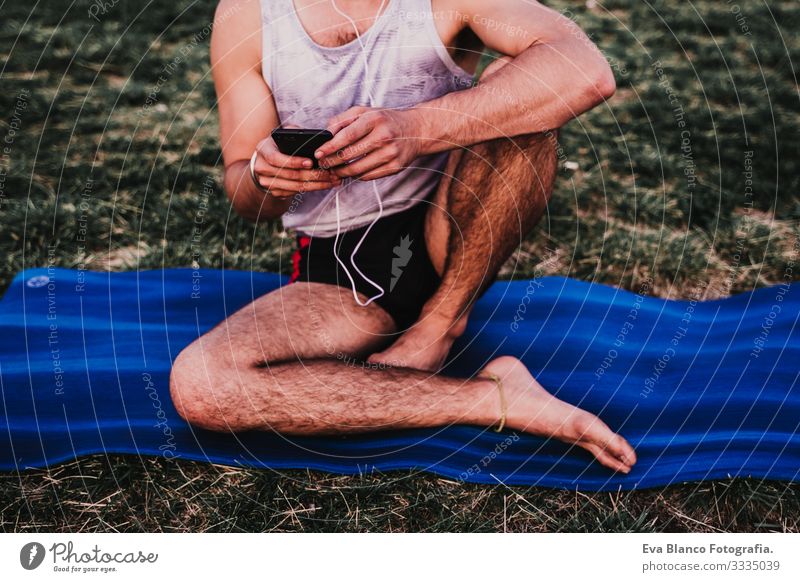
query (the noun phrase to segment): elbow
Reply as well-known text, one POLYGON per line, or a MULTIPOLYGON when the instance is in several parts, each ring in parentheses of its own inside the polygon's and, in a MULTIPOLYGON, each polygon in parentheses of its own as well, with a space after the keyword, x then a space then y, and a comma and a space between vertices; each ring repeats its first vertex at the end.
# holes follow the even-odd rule
POLYGON ((242 200, 242 197, 229 194, 228 197, 235 213, 242 218, 250 223, 257 224, 280 218, 281 213, 276 211, 274 212, 263 205, 253 205, 250 201, 242 200))
POLYGON ((611 97, 612 97, 616 90, 616 82, 613 73, 607 65, 598 68, 597 72, 590 73, 586 73, 585 79, 577 97, 574 109, 577 115, 584 113, 599 105, 611 97))
POLYGON ((245 202, 242 196, 237 194, 236 189, 230 186, 226 180, 225 190, 228 200, 234 212, 239 216, 250 222, 257 222, 256 217, 253 217, 252 212, 248 205, 243 202, 245 202))
POLYGON ((612 97, 616 91, 616 81, 613 72, 607 62, 603 60, 597 71, 592 77, 591 90, 598 104, 603 101, 612 97))
MULTIPOLYGON (((241 185, 245 177, 241 174, 237 174, 226 169, 224 184, 224 189, 227 197, 235 213, 239 216, 247 221, 255 224, 279 218, 282 213, 279 209, 264 203, 263 198, 255 198, 249 194, 247 188, 241 185)), ((247 179, 249 182, 249 175, 247 179)))
POLYGON ((236 215, 248 222, 255 224, 257 224, 263 219, 260 215, 256 215, 252 213, 249 209, 244 208, 232 202, 233 209, 236 215))
POLYGON ((605 101, 610 98, 615 94, 617 86, 614 75, 610 67, 606 67, 605 71, 601 76, 596 85, 599 93, 605 101))

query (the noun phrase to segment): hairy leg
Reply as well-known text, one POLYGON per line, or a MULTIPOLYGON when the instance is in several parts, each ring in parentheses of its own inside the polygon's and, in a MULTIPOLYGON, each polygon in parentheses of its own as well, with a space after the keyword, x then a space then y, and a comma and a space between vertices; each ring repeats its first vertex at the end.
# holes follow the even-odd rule
MULTIPOLYGON (((468 149, 452 152, 443 178, 427 218, 426 241, 434 265, 442 276, 441 285, 424 307, 418 322, 385 351, 371 355, 370 361, 379 362, 402 359, 418 369, 439 370, 455 340, 463 333, 471 306, 483 290, 489 285, 500 268, 542 216, 550 197, 557 169, 556 141, 555 132, 484 141, 468 149)), ((483 76, 490 75, 508 61, 499 60, 488 66, 483 76)))
MULTIPOLYGON (((374 304, 364 308, 355 305, 349 290, 329 285, 296 282, 256 300, 189 345, 175 360, 170 381, 171 396, 180 415, 195 426, 215 431, 272 430, 288 435, 335 434, 393 428, 427 427, 458 423, 488 426, 499 422, 500 396, 494 381, 485 378, 457 379, 396 366, 365 365, 362 359, 395 330, 391 317, 374 304)), ((629 444, 593 415, 562 402, 543 390, 516 358, 504 357, 492 361, 484 371, 502 378, 508 407, 507 426, 512 429, 555 438, 584 447, 610 468, 628 473, 636 458, 629 444)))

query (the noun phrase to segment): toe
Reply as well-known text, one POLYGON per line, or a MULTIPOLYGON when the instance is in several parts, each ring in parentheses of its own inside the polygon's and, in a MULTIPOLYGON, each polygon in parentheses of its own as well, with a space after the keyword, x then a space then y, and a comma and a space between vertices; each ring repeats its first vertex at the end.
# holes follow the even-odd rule
POLYGON ((617 456, 627 464, 633 466, 637 461, 637 457, 635 451, 625 438, 619 435, 616 435, 616 439, 617 443, 616 447, 618 451, 617 456))
POLYGON ((634 450, 624 437, 618 434, 611 433, 612 435, 605 444, 605 450, 609 453, 629 466, 635 465, 637 458, 634 450))
POLYGON ((598 461, 605 466, 613 470, 626 474, 630 473, 631 469, 629 465, 604 451, 601 451, 597 456, 598 461))
POLYGON ((615 459, 615 464, 620 463, 629 468, 636 463, 636 455, 630 444, 620 435, 615 433, 603 422, 598 417, 588 414, 579 418, 575 428, 580 432, 577 441, 593 445, 607 457, 615 459))
POLYGON ((580 445, 595 456, 596 460, 604 466, 613 470, 627 474, 630 472, 631 468, 629 465, 611 454, 606 450, 594 444, 589 444, 585 445, 580 445))

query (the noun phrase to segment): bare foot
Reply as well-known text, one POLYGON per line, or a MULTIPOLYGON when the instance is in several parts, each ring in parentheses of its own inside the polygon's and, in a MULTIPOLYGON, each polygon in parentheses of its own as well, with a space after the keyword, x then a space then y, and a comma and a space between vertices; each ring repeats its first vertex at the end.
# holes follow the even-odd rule
POLYGON ((386 350, 372 354, 367 360, 372 363, 383 363, 387 365, 398 366, 433 372, 439 371, 444 363, 454 342, 464 331, 466 327, 466 317, 453 324, 429 318, 423 319, 405 332, 390 346, 386 350))
POLYGON ((481 375, 495 374, 502 382, 507 400, 507 426, 536 435, 550 437, 582 447, 594 455, 600 463, 607 467, 627 474, 636 462, 636 454, 628 442, 621 436, 615 433, 596 416, 558 399, 546 391, 532 376, 522 362, 513 357, 503 356, 492 361, 483 370, 481 375))

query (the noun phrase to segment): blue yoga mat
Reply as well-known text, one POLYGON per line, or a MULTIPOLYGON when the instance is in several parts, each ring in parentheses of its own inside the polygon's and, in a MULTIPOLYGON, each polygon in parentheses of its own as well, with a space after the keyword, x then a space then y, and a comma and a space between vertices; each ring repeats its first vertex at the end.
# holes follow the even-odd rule
POLYGON ((222 434, 192 428, 177 415, 168 393, 170 364, 184 346, 249 301, 286 283, 278 274, 186 269, 113 273, 49 269, 26 270, 16 277, 0 303, 0 470, 20 470, 51 465, 92 453, 123 453, 274 469, 309 468, 348 474, 413 468, 468 482, 538 485, 581 490, 630 489, 733 476, 744 476, 795 481, 800 470, 800 397, 797 386, 800 369, 800 284, 780 285, 712 302, 668 301, 560 277, 496 283, 476 305, 466 335, 454 346, 449 374, 470 375, 498 353, 520 357, 542 384, 558 397, 597 414, 633 444, 640 460, 629 475, 616 474, 599 465, 583 450, 529 435, 459 426, 331 438, 288 438, 265 432, 222 434))

